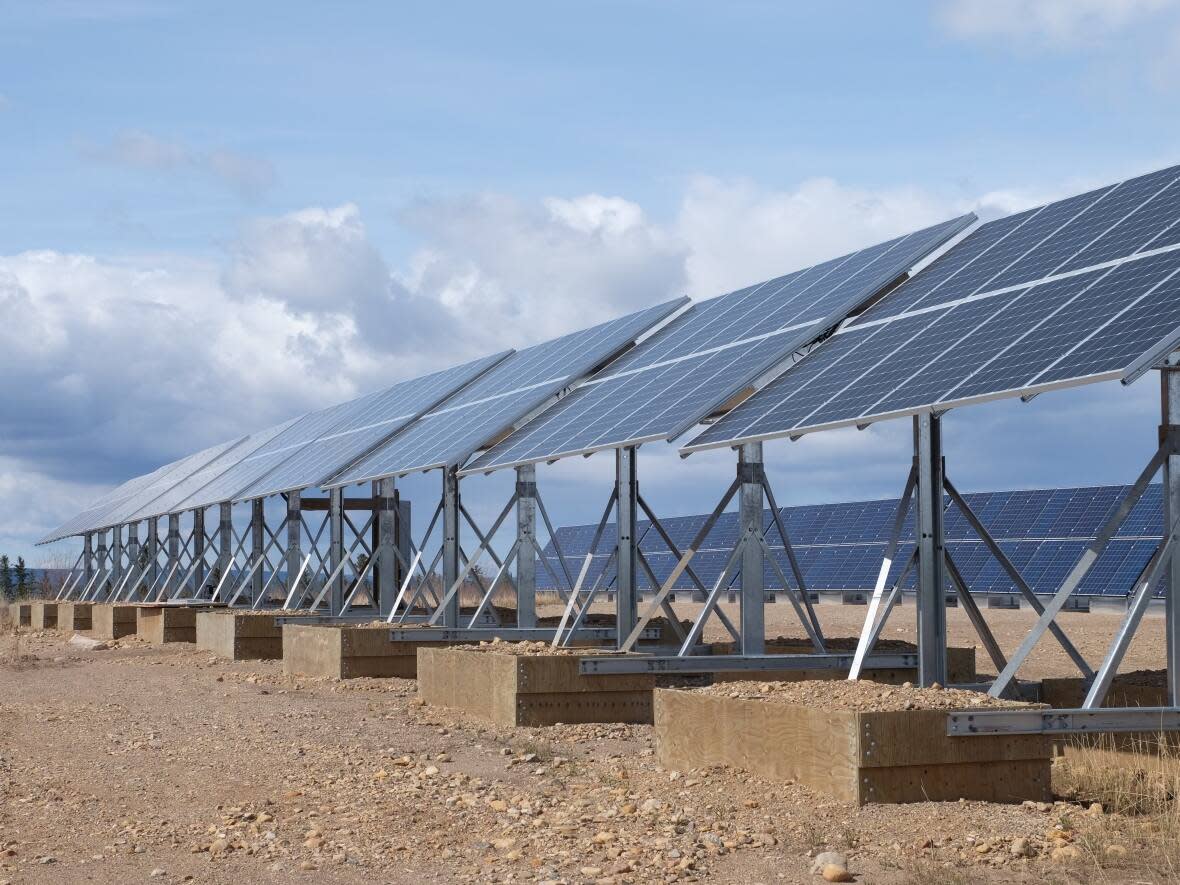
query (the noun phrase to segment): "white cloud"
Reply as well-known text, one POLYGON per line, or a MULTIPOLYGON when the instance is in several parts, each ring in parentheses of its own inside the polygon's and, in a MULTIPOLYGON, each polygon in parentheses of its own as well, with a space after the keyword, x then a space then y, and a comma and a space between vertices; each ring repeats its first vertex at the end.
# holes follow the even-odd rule
POLYGON ((172 141, 141 131, 127 131, 119 134, 108 144, 83 144, 80 149, 83 155, 93 160, 161 174, 195 174, 208 177, 231 189, 244 198, 254 199, 269 191, 275 183, 276 175, 272 165, 265 159, 221 148, 208 151, 199 150, 177 141, 172 141))
POLYGON ((950 34, 961 38, 991 42, 1017 41, 1058 48, 1085 45, 1097 45, 1136 25, 1149 21, 1159 13, 1176 7, 1174 0, 942 0, 937 13, 940 23, 950 34))
POLYGON ((565 333, 684 292, 688 246, 672 232, 648 220, 638 205, 620 198, 592 194, 570 199, 551 198, 534 205, 494 194, 459 200, 420 202, 405 210, 402 221, 428 244, 411 259, 409 269, 396 275, 402 289, 437 310, 441 309, 451 335, 479 342, 484 350, 532 342, 565 333))

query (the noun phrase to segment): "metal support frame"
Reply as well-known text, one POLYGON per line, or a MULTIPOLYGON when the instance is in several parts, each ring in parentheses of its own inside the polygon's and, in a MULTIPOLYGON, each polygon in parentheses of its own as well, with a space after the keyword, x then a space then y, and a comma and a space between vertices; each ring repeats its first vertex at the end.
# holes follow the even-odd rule
POLYGON ((232 573, 235 561, 232 503, 222 501, 219 505, 219 515, 217 539, 217 579, 214 590, 215 599, 232 573))
POLYGON ((205 587, 207 566, 205 558, 207 546, 207 537, 205 529, 205 511, 203 507, 193 510, 193 526, 192 530, 193 550, 193 576, 194 598, 200 598, 205 587))
POLYGON ((124 552, 122 526, 114 526, 111 530, 111 542, 110 555, 111 561, 110 582, 113 594, 120 584, 124 575, 124 552))
POLYGON ((517 629, 531 629, 537 626, 536 597, 536 576, 537 554, 536 528, 537 492, 535 465, 516 467, 516 502, 517 518, 516 555, 516 575, 517 629))
MULTIPOLYGON (((667 578, 660 584, 636 543, 638 561, 647 571, 656 593, 620 646, 621 651, 632 651, 652 618, 661 610, 673 625, 679 644, 678 659, 698 653, 708 619, 714 615, 734 639, 741 654, 757 658, 765 651, 765 592, 763 569, 767 562, 778 577, 817 654, 827 654, 819 623, 807 595, 806 583, 763 468, 761 444, 756 443, 740 448, 736 476, 685 551, 679 551, 649 505, 636 493, 637 500, 656 531, 677 561, 667 578), (708 589, 691 568, 691 561, 735 496, 739 499, 739 536, 717 581, 708 589), (682 630, 668 598, 682 575, 686 575, 705 596, 704 605, 686 634, 682 630), (779 533, 796 586, 791 584, 765 538, 763 500, 770 504, 773 529, 779 533), (743 579, 739 631, 718 605, 721 596, 740 575, 743 579)), ((594 551, 609 513, 609 503, 590 551, 594 551)), ((590 564, 589 555, 579 578, 579 587, 590 564)), ((719 670, 723 662, 720 656, 711 656, 719 670)), ((692 664, 707 672, 709 664, 692 664)), ((792 657, 775 655, 776 660, 792 657)))
POLYGON ((763 456, 761 442, 742 445, 739 454, 738 475, 741 483, 739 494, 739 535, 744 546, 741 560, 740 591, 740 654, 747 656, 765 654, 765 594, 763 561, 765 542, 763 535, 763 456))
POLYGON ((301 492, 297 490, 288 493, 286 502, 287 506, 287 544, 284 557, 287 577, 287 598, 291 599, 294 593, 301 589, 303 556, 302 551, 302 527, 301 492))
POLYGON ((86 533, 84 537, 83 555, 84 557, 84 577, 87 582, 93 578, 95 571, 95 558, 93 540, 93 533, 86 533))
POLYGON ((400 523, 400 500, 394 478, 386 478, 377 482, 374 489, 377 509, 376 532, 376 551, 374 555, 377 561, 374 583, 379 613, 383 619, 390 617, 403 572, 407 571, 405 563, 401 563, 400 537, 402 533, 400 523))
POLYGON ((252 606, 260 605, 263 599, 264 579, 262 564, 266 552, 265 537, 265 516, 264 501, 260 499, 251 500, 250 534, 251 544, 251 568, 249 600, 252 606))
MULTIPOLYGON (((456 469, 445 469, 442 473, 442 585, 445 592, 455 587, 460 578, 460 483, 456 469)), ((459 627, 460 601, 457 588, 456 592, 444 598, 437 613, 442 627, 459 627)))
POLYGON ((941 418, 929 412, 914 417, 914 436, 916 465, 918 572, 917 631, 919 663, 917 680, 921 686, 928 687, 936 683, 945 684, 947 680, 945 591, 946 580, 945 541, 943 526, 943 460, 941 446, 941 418))
POLYGON ((180 519, 179 514, 168 514, 166 546, 166 566, 168 574, 161 589, 160 598, 171 598, 177 588, 176 578, 180 567, 180 519))
MULTIPOLYGON (((1171 706, 1180 708, 1180 545, 1173 544, 1166 566, 1165 622, 1168 699, 1171 706)), ((1180 425, 1180 355, 1171 354, 1161 370, 1161 439, 1180 425)), ((1175 527, 1180 521, 1180 452, 1171 451, 1162 464, 1163 512, 1166 527, 1175 527)))
POLYGON ((638 624, 638 540, 636 536, 638 487, 637 474, 637 451, 635 447, 623 447, 616 450, 616 469, 615 490, 617 541, 615 598, 618 647, 623 648, 627 639, 638 624))
POLYGON ((132 523, 127 526, 127 534, 126 551, 129 577, 127 593, 128 598, 138 598, 139 590, 143 575, 143 561, 138 534, 138 523, 132 523))
POLYGON ((160 572, 159 555, 160 551, 159 530, 159 517, 154 517, 148 520, 148 530, 146 544, 146 568, 144 576, 144 583, 150 595, 150 588, 154 586, 159 579, 160 572))
POLYGON ((344 597, 344 584, 342 572, 344 564, 344 522, 343 487, 329 490, 328 530, 329 534, 329 562, 332 572, 328 581, 328 609, 331 616, 339 615, 343 609, 344 597))

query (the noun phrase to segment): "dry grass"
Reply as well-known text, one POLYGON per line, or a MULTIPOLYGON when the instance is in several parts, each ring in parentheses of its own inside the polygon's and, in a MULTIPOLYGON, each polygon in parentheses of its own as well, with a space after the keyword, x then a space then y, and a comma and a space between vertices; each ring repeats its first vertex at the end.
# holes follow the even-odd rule
POLYGON ((1132 870, 1139 876, 1151 876, 1141 881, 1180 881, 1180 754, 1174 736, 1158 735, 1105 735, 1072 744, 1054 764, 1054 789, 1057 794, 1086 803, 1099 803, 1104 812, 1081 815, 1088 819, 1078 822, 1074 844, 1080 853, 1077 865, 1090 882, 1124 881, 1132 870))

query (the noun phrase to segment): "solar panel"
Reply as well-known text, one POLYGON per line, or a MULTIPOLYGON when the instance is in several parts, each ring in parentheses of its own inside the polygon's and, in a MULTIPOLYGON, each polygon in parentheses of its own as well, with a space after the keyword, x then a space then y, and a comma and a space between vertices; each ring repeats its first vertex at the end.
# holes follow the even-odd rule
POLYGON ((909 281, 897 288, 685 446, 689 451, 849 425, 1103 380, 1132 380, 1180 344, 1180 167, 1170 168, 983 225, 909 281))
MULTIPOLYGON (((965 498, 1036 594, 1052 595, 1130 488, 1123 486, 966 493, 965 498)), ((810 591, 873 591, 888 539, 897 499, 786 507, 781 513, 810 591)), ((1162 537, 1162 491, 1160 485, 1150 486, 1076 591, 1077 596, 1126 596, 1162 537)), ((1018 590, 956 507, 946 509, 946 547, 973 593, 1017 594, 1018 590)), ((692 568, 708 587, 718 580, 739 534, 737 513, 723 513, 692 560, 692 568)), ((578 574, 595 533, 596 525, 560 527, 556 536, 571 572, 578 574)), ((664 581, 677 560, 644 520, 637 527, 641 548, 658 579, 664 581)), ((612 525, 602 535, 583 586, 588 589, 602 575, 602 586, 609 588, 614 578, 613 568, 603 576, 615 542, 612 525)), ((666 518, 662 523, 675 544, 683 551, 704 523, 706 515, 666 518)), ((895 582, 914 548, 913 520, 906 520, 888 580, 895 582)), ((763 519, 767 540, 785 575, 792 572, 767 510, 763 519)), ((763 579, 767 590, 783 589, 777 573, 767 562, 763 579)), ((552 541, 544 550, 557 575, 561 567, 552 541)), ((556 589, 548 570, 538 571, 539 588, 556 589)), ((695 590, 691 577, 682 573, 674 589, 695 590)), ((652 590, 645 571, 640 571, 639 586, 652 590)), ((913 590, 915 576, 911 573, 902 586, 913 590)), ((1163 595, 1162 583, 1154 591, 1163 595)))
POLYGON ((476 460, 466 474, 659 439, 674 438, 748 388, 763 373, 832 328, 852 310, 868 302, 926 256, 974 222, 974 216, 963 217, 700 303, 643 343, 615 361, 476 460))
POLYGON ((303 488, 318 487, 331 477, 378 447, 381 443, 467 385, 499 362, 511 356, 504 352, 419 378, 400 383, 378 394, 358 400, 338 426, 298 451, 267 475, 242 491, 238 497, 256 498, 303 488))
POLYGON ((355 465, 332 479, 328 485, 339 486, 421 470, 462 464, 471 454, 511 430, 514 425, 563 390, 627 348, 642 335, 688 302, 682 297, 579 332, 518 351, 461 392, 417 421, 355 465))
POLYGON ((203 466, 238 445, 244 438, 239 437, 216 445, 168 464, 151 473, 124 484, 104 498, 104 503, 91 507, 38 543, 44 543, 92 531, 102 530, 125 523, 120 517, 126 512, 129 502, 140 500, 150 500, 203 466))
POLYGON ((131 479, 111 490, 94 501, 84 510, 78 513, 37 541, 38 546, 78 534, 106 511, 132 496, 141 489, 175 468, 186 459, 179 459, 162 466, 151 472, 131 479))
POLYGON ((292 423, 288 428, 227 469, 213 480, 173 507, 173 513, 228 501, 237 501, 264 496, 270 492, 256 490, 269 488, 271 475, 305 450, 315 454, 304 463, 309 470, 318 470, 321 457, 330 454, 336 447, 345 448, 345 441, 363 434, 367 424, 375 430, 393 425, 403 426, 408 420, 403 413, 408 401, 406 385, 426 384, 424 388, 437 395, 436 376, 445 376, 451 384, 451 391, 506 356, 503 352, 422 378, 397 384, 390 388, 308 414, 292 423), (321 448, 312 447, 326 437, 333 437, 321 448), (347 433, 352 427, 354 434, 334 436, 347 433), (358 416, 364 416, 361 424, 357 423, 358 416))
POLYGON ((251 434, 239 445, 221 455, 154 498, 146 504, 140 503, 137 509, 125 508, 125 517, 119 521, 129 523, 161 516, 175 511, 178 505, 224 472, 233 465, 254 452, 281 433, 299 419, 295 418, 270 428, 251 434))

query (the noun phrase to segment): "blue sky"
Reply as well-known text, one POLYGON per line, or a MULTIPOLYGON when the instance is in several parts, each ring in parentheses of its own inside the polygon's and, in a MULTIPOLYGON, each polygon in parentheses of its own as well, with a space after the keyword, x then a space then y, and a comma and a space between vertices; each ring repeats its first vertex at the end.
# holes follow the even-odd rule
MULTIPOLYGON (((793 269, 964 211, 1006 212, 1180 160, 1180 7, 1169 0, 944 0, 927 3, 539 3, 325 4, 51 1, 0 4, 0 367, 0 548, 38 558, 29 542, 111 484, 202 446, 475 354, 527 343, 681 293, 703 297, 793 269)), ((1151 376, 1129 389, 1108 386, 963 411, 947 419, 949 467, 964 489, 1115 482, 1133 479, 1153 440, 1158 396, 1151 376)), ((781 503, 894 495, 908 459, 908 428, 897 422, 862 433, 835 434, 767 448, 781 503)), ((666 450, 644 449, 647 488, 669 514, 706 510, 732 467, 724 453, 680 461, 666 450)), ((586 499, 604 489, 611 466, 603 456, 551 468, 552 507, 559 522, 592 520, 586 499)))

